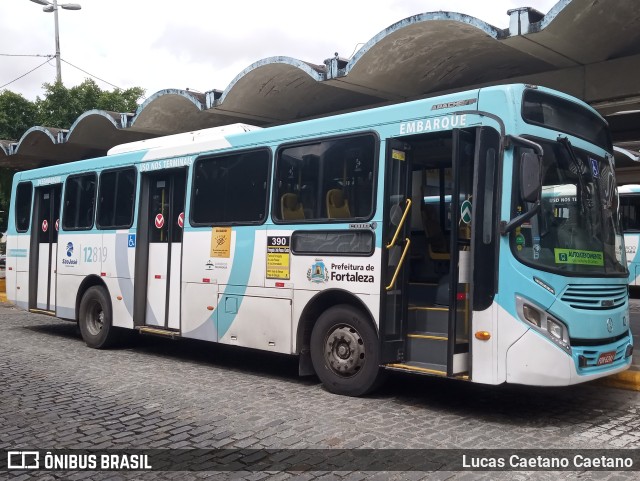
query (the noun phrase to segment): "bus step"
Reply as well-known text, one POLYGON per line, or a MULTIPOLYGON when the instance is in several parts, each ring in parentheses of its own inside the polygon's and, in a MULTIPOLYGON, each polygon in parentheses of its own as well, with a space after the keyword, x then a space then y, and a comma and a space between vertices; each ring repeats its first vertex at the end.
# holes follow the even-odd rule
POLYGON ((447 356, 447 342, 448 338, 446 334, 430 332, 412 332, 407 335, 407 358, 411 361, 430 364, 446 364, 447 356))
POLYGON ((180 333, 178 331, 146 326, 136 327, 140 334, 151 335, 159 336, 168 338, 175 339, 180 337, 180 333))
POLYGON ((415 373, 420 374, 439 376, 446 377, 446 364, 427 363, 412 361, 402 363, 395 363, 387 364, 383 366, 385 369, 415 373))
POLYGON ((448 327, 449 307, 422 306, 409 306, 409 331, 435 332, 444 333, 448 332, 448 327))
POLYGON ((30 307, 29 312, 38 314, 42 314, 52 316, 56 316, 55 311, 51 310, 39 309, 35 308, 31 308, 30 307))

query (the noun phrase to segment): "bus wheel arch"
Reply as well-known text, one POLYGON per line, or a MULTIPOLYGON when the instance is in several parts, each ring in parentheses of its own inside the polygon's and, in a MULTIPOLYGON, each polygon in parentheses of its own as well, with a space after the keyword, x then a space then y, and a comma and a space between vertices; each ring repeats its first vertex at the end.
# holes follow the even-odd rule
POLYGON ((80 307, 82 299, 86 291, 90 288, 94 286, 101 286, 108 292, 106 285, 102 279, 96 275, 89 275, 84 279, 80 285, 76 296, 75 307, 75 317, 78 322, 80 318, 80 307))
POLYGON ((379 363, 380 356, 378 332, 370 312, 362 302, 350 293, 340 290, 331 290, 320 293, 309 302, 302 315, 298 330, 298 343, 300 355, 300 374, 316 373, 327 389, 333 393, 354 396, 364 395, 376 388, 381 378, 379 363))
POLYGON ((102 349, 110 347, 118 340, 119 334, 118 329, 113 326, 113 311, 108 289, 104 283, 99 279, 94 277, 93 279, 89 278, 84 281, 78 293, 78 304, 77 313, 78 325, 83 339, 88 346, 93 348, 102 349))

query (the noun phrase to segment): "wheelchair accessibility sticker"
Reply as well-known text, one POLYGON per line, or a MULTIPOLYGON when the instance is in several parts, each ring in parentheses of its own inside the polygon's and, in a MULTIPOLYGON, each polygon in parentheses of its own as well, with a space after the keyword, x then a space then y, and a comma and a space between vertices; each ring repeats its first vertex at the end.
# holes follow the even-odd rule
POLYGON ((600 177, 599 170, 599 164, 597 160, 592 158, 589 159, 591 164, 592 172, 594 178, 598 178, 600 177))

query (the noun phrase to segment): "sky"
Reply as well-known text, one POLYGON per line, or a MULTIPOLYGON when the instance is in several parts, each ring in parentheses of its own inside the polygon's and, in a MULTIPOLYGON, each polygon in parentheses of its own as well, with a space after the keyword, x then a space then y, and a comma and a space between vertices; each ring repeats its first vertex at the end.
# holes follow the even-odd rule
MULTIPOLYGON (((63 82, 68 88, 92 77, 102 89, 142 87, 148 97, 165 88, 187 89, 202 92, 214 89, 224 90, 241 71, 258 60, 273 56, 287 56, 319 65, 336 53, 349 59, 359 47, 387 27, 411 15, 442 10, 465 13, 501 29, 509 27, 508 9, 530 6, 546 14, 558 0, 326 0, 318 1, 292 0, 72 0, 60 3, 80 3, 82 10, 59 10, 59 31, 63 82)), ((0 0, 0 91, 6 89, 20 94, 31 101, 43 96, 42 83, 55 81, 56 61, 43 56, 55 54, 54 14, 43 12, 41 6, 29 0, 0 0)))

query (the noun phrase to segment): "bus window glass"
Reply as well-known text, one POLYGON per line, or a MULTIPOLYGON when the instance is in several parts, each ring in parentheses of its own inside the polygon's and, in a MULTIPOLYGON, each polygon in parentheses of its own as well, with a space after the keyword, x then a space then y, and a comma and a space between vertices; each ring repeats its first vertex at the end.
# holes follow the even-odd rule
POLYGON ((93 226, 96 186, 96 173, 71 176, 66 180, 65 187, 64 202, 63 225, 63 229, 68 230, 84 230, 89 229, 93 226))
POLYGON ((559 130, 574 135, 590 142, 610 152, 612 151, 612 143, 607 123, 595 113, 575 103, 547 93, 530 89, 525 91, 523 98, 522 115, 526 122, 559 130))
POLYGON ((495 148, 490 148, 486 150, 485 163, 485 168, 484 177, 485 181, 484 186, 484 199, 482 203, 484 212, 482 230, 482 239, 484 244, 489 244, 492 242, 494 215, 494 190, 495 164, 497 153, 495 148))
POLYGON ((624 196, 620 196, 620 214, 624 232, 640 232, 640 195, 628 195, 624 196))
POLYGON ((111 171, 103 172, 100 176, 99 197, 97 219, 98 226, 102 229, 119 229, 131 227, 133 220, 136 174, 134 169, 125 169, 123 170, 111 171))
POLYGON ((195 225, 230 224, 247 223, 261 223, 266 219, 267 201, 267 192, 270 158, 270 152, 266 150, 260 150, 207 158, 202 158, 197 161, 194 168, 193 197, 191 213, 191 221, 195 225))
POLYGON ((279 152, 276 167, 276 195, 274 199, 273 215, 276 220, 294 222, 334 219, 367 219, 373 214, 374 165, 376 140, 373 134, 347 138, 326 140, 310 144, 286 147, 279 152))
POLYGON ((16 230, 19 232, 26 232, 29 228, 32 200, 32 184, 29 182, 25 182, 18 184, 16 192, 15 212, 16 218, 16 230))
POLYGON ((297 231, 292 234, 292 251, 298 255, 334 255, 339 254, 351 256, 369 256, 373 254, 375 248, 374 235, 371 231, 360 230, 338 231, 297 231))
MULTIPOLYGON (((615 186, 611 164, 605 159, 571 146, 548 140, 533 139, 543 147, 543 176, 540 212, 512 232, 511 240, 512 250, 520 260, 537 268, 562 274, 592 276, 607 274, 625 275, 626 271, 621 230, 615 202, 615 186)), ((519 186, 516 184, 516 197, 514 217, 528 211, 532 206, 519 198, 519 186)), ((526 149, 519 148, 514 152, 518 160, 526 149)))

